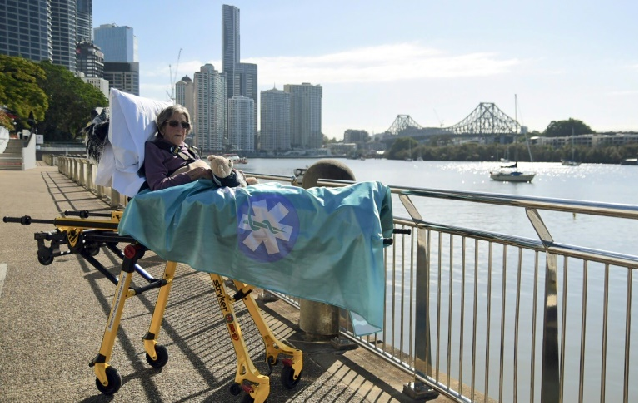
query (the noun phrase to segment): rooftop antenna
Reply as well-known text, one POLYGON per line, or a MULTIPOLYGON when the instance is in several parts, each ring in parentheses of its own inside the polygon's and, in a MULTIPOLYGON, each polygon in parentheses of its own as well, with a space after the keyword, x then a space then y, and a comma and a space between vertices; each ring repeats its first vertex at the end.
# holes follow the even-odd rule
POLYGON ((170 98, 174 105, 176 103, 175 92, 175 86, 177 79, 178 70, 179 62, 181 56, 182 48, 180 48, 178 54, 176 64, 175 73, 173 74, 172 66, 173 65, 169 64, 169 73, 170 77, 169 77, 171 84, 171 90, 170 95, 167 91, 167 94, 170 98))

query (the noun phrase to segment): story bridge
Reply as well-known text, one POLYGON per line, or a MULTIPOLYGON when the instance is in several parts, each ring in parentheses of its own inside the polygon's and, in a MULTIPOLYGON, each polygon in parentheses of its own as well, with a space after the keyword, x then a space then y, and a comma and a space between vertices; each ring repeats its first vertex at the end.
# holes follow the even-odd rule
POLYGON ((479 135, 484 136, 491 135, 495 136, 500 135, 511 135, 518 132, 520 126, 518 122, 506 114, 493 103, 487 102, 481 102, 472 112, 463 119, 454 125, 446 127, 424 127, 420 125, 408 115, 398 115, 390 127, 385 131, 397 136, 409 136, 418 140, 435 135, 479 135))

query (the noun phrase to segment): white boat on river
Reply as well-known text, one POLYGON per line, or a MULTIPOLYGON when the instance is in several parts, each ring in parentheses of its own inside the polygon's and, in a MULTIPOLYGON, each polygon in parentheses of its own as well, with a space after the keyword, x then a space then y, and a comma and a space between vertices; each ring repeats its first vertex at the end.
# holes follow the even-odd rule
POLYGON ((503 169, 496 171, 491 171, 490 174, 491 179, 498 181, 521 182, 531 182, 536 174, 532 172, 528 173, 523 172, 516 170, 503 169))
POLYGON ((513 163, 515 164, 503 166, 498 170, 494 171, 490 171, 490 175, 491 179, 498 181, 521 182, 531 182, 537 173, 533 172, 522 172, 518 170, 517 163, 513 163))

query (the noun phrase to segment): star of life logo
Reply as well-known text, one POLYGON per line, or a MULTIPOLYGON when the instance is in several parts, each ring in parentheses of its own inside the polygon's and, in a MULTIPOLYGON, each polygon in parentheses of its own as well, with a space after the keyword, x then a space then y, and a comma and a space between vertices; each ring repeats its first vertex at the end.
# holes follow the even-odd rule
POLYGON ((297 240, 299 229, 299 220, 295 209, 288 199, 278 194, 264 194, 262 195, 251 195, 240 208, 237 216, 239 249, 247 256, 258 261, 267 262, 275 262, 287 256, 292 250, 297 240))

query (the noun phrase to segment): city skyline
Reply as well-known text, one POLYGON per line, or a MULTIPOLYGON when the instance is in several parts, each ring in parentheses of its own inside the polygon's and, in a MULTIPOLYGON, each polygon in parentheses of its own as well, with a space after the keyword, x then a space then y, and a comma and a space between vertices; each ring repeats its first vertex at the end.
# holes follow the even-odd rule
POLYGON ((378 133, 388 129, 398 114, 409 115, 422 126, 450 126, 462 120, 481 102, 492 102, 531 130, 543 131, 552 120, 579 119, 597 131, 638 130, 638 53, 633 39, 638 33, 632 18, 638 14, 638 5, 628 2, 564 1, 559 4, 550 1, 520 2, 489 1, 475 4, 458 1, 439 3, 412 1, 378 4, 328 1, 319 3, 280 1, 258 4, 244 1, 230 2, 186 0, 178 7, 186 11, 181 21, 169 2, 133 2, 93 0, 93 27, 108 23, 133 27, 138 41, 140 68, 140 95, 159 100, 167 100, 171 87, 169 67, 178 78, 186 75, 190 77, 204 64, 212 63, 218 71, 222 69, 222 3, 241 9, 241 60, 259 65, 258 92, 308 82, 323 87, 323 134, 341 139, 347 129, 378 133), (517 111, 514 105, 515 93, 518 97, 517 111))

